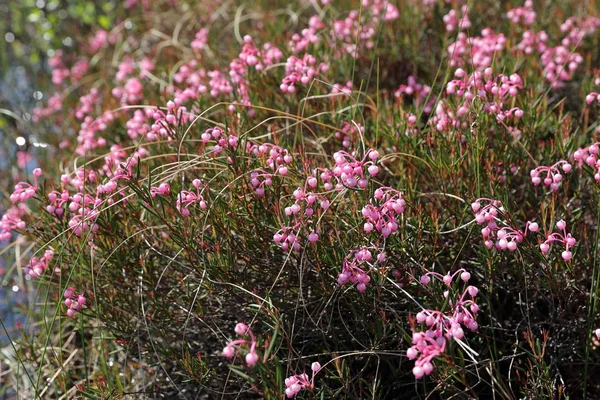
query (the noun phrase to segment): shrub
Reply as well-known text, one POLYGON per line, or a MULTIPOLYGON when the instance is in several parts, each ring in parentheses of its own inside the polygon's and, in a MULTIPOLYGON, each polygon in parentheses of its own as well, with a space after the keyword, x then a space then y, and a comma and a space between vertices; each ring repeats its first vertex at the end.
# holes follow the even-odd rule
POLYGON ((408 1, 365 0, 344 5, 322 0, 285 4, 132 0, 111 10, 112 29, 96 29, 71 49, 56 49, 49 59, 53 94, 33 111, 33 127, 47 143, 31 181, 23 177, 7 200, 13 202, 0 221, 1 240, 26 239, 36 244, 24 272, 35 281, 42 306, 33 311, 39 325, 14 343, 13 378, 23 396, 109 397, 136 394, 147 397, 340 398, 560 398, 597 397, 599 302, 598 225, 600 216, 597 107, 599 19, 593 6, 565 0, 542 7, 531 3, 408 1))

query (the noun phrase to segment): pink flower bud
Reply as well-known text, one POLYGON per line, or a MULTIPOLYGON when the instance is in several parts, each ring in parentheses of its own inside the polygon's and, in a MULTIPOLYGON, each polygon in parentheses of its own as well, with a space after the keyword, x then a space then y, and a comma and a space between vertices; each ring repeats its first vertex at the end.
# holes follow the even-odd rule
POLYGON ((259 357, 258 356, 257 354, 252 352, 253 353, 248 353, 245 358, 246 362, 248 366, 252 366, 257 362, 259 357))
POLYGON ((234 356, 235 352, 235 350, 233 346, 229 346, 228 344, 223 350, 223 354, 226 358, 230 359, 234 356))
POLYGON ((469 286, 467 289, 468 293, 473 297, 475 297, 478 293, 478 288, 474 286, 469 286))
POLYGON ((425 372, 421 367, 417 366, 415 366, 412 371, 416 379, 419 379, 423 377, 425 373, 425 372))
POLYGON ((235 330, 236 334, 241 335, 243 335, 247 333, 248 327, 247 325, 241 322, 237 324, 236 323, 235 330))

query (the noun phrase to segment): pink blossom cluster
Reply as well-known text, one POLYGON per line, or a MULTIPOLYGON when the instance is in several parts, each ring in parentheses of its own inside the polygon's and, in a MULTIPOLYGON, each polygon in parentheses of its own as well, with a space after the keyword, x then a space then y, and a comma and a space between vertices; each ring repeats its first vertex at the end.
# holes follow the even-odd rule
POLYGON ((344 84, 338 83, 333 84, 331 88, 331 93, 336 94, 343 93, 348 95, 352 93, 353 84, 352 81, 348 81, 344 84))
POLYGON ((151 130, 146 133, 146 138, 150 141, 158 140, 161 138, 166 139, 170 141, 174 139, 177 127, 192 121, 192 117, 185 106, 177 105, 179 104, 171 100, 167 102, 167 113, 160 109, 155 109, 153 112, 151 117, 154 121, 151 125, 151 130))
POLYGON ((543 254, 546 255, 550 252, 550 246, 554 243, 561 244, 565 246, 565 250, 561 254, 562 258, 567 262, 572 259, 572 253, 570 250, 576 243, 576 239, 572 235, 566 231, 566 222, 563 220, 559 220, 556 224, 556 226, 562 233, 555 232, 547 235, 546 240, 540 244, 540 249, 543 254))
POLYGON ((514 24, 521 24, 525 26, 530 26, 535 22, 537 15, 533 7, 533 0, 526 0, 523 6, 511 9, 506 14, 508 19, 514 24))
POLYGON ((70 201, 68 208, 73 215, 68 223, 69 228, 71 228, 76 236, 80 236, 84 233, 90 231, 94 233, 98 231, 99 227, 95 222, 99 215, 99 207, 103 201, 100 198, 92 196, 89 194, 77 193, 70 197, 70 201))
POLYGON ((555 88, 561 87, 564 82, 572 80, 575 72, 579 65, 583 63, 584 59, 579 53, 571 51, 568 47, 561 45, 554 47, 546 47, 541 56, 541 61, 544 67, 543 73, 547 80, 555 88))
POLYGON ((119 82, 123 82, 130 76, 134 74, 136 69, 135 66, 135 61, 130 55, 125 55, 117 67, 117 71, 115 75, 115 79, 119 82))
POLYGON ((187 99, 196 99, 201 95, 207 93, 208 90, 206 85, 207 71, 203 68, 201 66, 197 60, 194 59, 182 65, 173 76, 173 81, 177 84, 185 86, 185 89, 181 89, 172 87, 168 89, 174 94, 174 101, 180 104, 187 99))
POLYGON ((369 149, 361 160, 356 159, 354 155, 342 150, 333 154, 335 165, 331 172, 340 180, 342 184, 350 188, 354 188, 365 189, 368 184, 368 176, 376 176, 379 172, 379 167, 375 164, 379 157, 379 152, 373 149, 369 149))
MULTIPOLYGON (((437 102, 435 110, 433 116, 429 119, 429 124, 435 127, 436 130, 442 132, 450 132, 454 130, 462 129, 466 129, 468 126, 467 122, 458 118, 458 117, 447 102, 441 100, 437 102)), ((414 120, 416 123, 416 116, 414 120)))
POLYGON ((68 287, 65 291, 63 295, 65 299, 64 304, 68 307, 67 314, 68 317, 73 317, 76 312, 80 312, 86 303, 86 298, 83 293, 77 294, 73 287, 68 287))
POLYGON ((300 223, 296 223, 295 225, 291 226, 284 226, 278 231, 273 235, 273 240, 283 251, 287 251, 291 248, 296 251, 300 251, 302 247, 301 246, 300 240, 297 234, 300 228, 300 223))
POLYGON ((86 115, 90 115, 94 109, 94 107, 100 104, 101 96, 98 88, 92 88, 89 93, 79 98, 81 103, 80 107, 75 110, 75 115, 77 119, 82 120, 86 115))
MULTIPOLYGON (((315 242, 319 239, 318 231, 309 225, 314 225, 312 218, 320 215, 319 210, 325 211, 329 208, 330 204, 326 197, 318 193, 311 192, 306 188, 299 187, 293 193, 295 201, 291 206, 285 207, 284 212, 286 216, 294 218, 294 228, 296 229, 301 226, 309 228, 308 240, 311 244, 315 242)), ((281 231, 274 236, 274 241, 277 243, 284 242, 290 239, 289 236, 282 232, 289 231, 288 227, 283 227, 281 231)), ((307 185, 316 184, 316 178, 309 176, 307 185)), ((291 244, 298 243, 294 239, 291 244)))
POLYGON ((68 190, 64 190, 61 192, 54 190, 49 193, 48 196, 49 203, 46 207, 47 212, 61 218, 65 211, 65 205, 69 202, 70 196, 68 190))
POLYGON ((521 42, 516 47, 527 54, 532 54, 535 49, 540 55, 540 59, 543 69, 543 73, 547 81, 551 83, 554 88, 562 87, 563 83, 572 79, 576 70, 584 61, 582 56, 575 51, 581 44, 585 36, 593 34, 600 26, 600 19, 592 17, 579 19, 571 18, 561 25, 561 30, 565 35, 560 44, 553 47, 547 44, 549 39, 548 35, 545 31, 535 32, 531 30, 524 32, 521 42))
MULTIPOLYGON (((131 180, 133 168, 138 164, 140 159, 146 157, 148 153, 146 149, 142 147, 138 147, 129 157, 125 150, 120 146, 116 144, 110 147, 111 152, 104 157, 105 163, 99 171, 100 172, 111 179, 104 185, 98 185, 97 190, 97 194, 110 193, 116 190, 118 186, 116 181, 123 180, 131 180)), ((92 183, 95 179, 95 176, 92 171, 88 176, 88 180, 92 183)))
POLYGON ((202 142, 206 144, 212 141, 216 141, 212 151, 216 154, 220 154, 224 148, 230 148, 235 149, 238 144, 238 137, 231 134, 226 136, 224 129, 218 126, 216 127, 207 129, 201 136, 202 142))
MULTIPOLYGON (((407 84, 400 85, 398 89, 394 92, 394 96, 397 98, 404 96, 411 96, 415 99, 417 107, 419 107, 423 105, 429 96, 429 100, 423 109, 423 113, 429 114, 432 110, 435 103, 435 98, 432 98, 431 93, 431 87, 424 84, 418 83, 416 77, 410 75, 407 80, 407 84)), ((415 116, 415 120, 413 123, 417 121, 415 116)))
POLYGON ((536 186, 540 184, 543 180, 544 185, 550 188, 554 191, 558 191, 563 178, 562 174, 560 173, 559 166, 564 173, 569 173, 572 168, 571 164, 566 161, 562 160, 550 166, 541 166, 537 167, 530 172, 532 183, 536 186), (542 177, 545 173, 545 176, 542 181, 542 177))
POLYGON ((319 42, 318 32, 323 29, 325 25, 319 17, 318 15, 313 15, 309 20, 309 24, 307 28, 303 29, 300 33, 293 34, 289 42, 289 47, 291 51, 295 54, 299 54, 308 50, 308 48, 311 44, 315 44, 319 42))
POLYGON ((560 43, 564 46, 572 46, 579 47, 584 37, 593 35, 600 27, 600 18, 588 15, 580 17, 570 17, 559 27, 562 33, 566 34, 560 43))
POLYGON ((449 57, 449 62, 451 67, 464 66, 467 61, 474 66, 478 71, 490 67, 495 54, 504 50, 507 40, 503 33, 497 33, 490 28, 484 28, 481 32, 481 36, 477 37, 469 37, 466 33, 462 32, 458 33, 456 42, 452 43, 448 46, 447 53, 449 57))
POLYGON ((4 242, 10 240, 12 236, 12 232, 17 229, 22 230, 26 228, 26 223, 22 219, 25 213, 24 209, 26 205, 21 204, 18 206, 9 208, 2 216, 0 220, 0 242, 4 242))
POLYGON ((358 58, 361 48, 357 47, 357 43, 365 49, 372 49, 375 45, 374 39, 382 21, 386 22, 393 21, 399 18, 399 12, 395 5, 385 0, 362 0, 362 10, 352 10, 345 19, 335 20, 330 31, 331 38, 333 42, 332 49, 342 49, 337 51, 337 56, 341 56, 344 52, 358 58))
POLYGON ((236 346, 238 346, 238 351, 241 351, 243 347, 250 346, 245 358, 246 364, 250 367, 256 364, 259 358, 256 352, 257 342, 255 337, 252 332, 246 324, 239 322, 235 328, 235 333, 240 336, 249 337, 250 340, 244 339, 239 339, 229 342, 223 350, 223 354, 227 359, 232 359, 236 353, 236 346))
POLYGON ((317 361, 311 364, 312 376, 309 380, 307 373, 291 376, 285 379, 285 384, 286 386, 285 393, 288 398, 292 398, 296 395, 302 390, 306 388, 310 389, 314 388, 314 381, 315 375, 321 370, 321 366, 317 361))
MULTIPOLYGON (((416 322, 425 324, 428 328, 423 332, 413 332, 412 345, 407 351, 407 358, 416 360, 412 371, 415 377, 419 379, 426 375, 430 375, 434 367, 431 360, 445 352, 447 343, 452 340, 461 340, 464 336, 463 326, 472 331, 477 331, 478 325, 476 318, 479 308, 475 301, 478 291, 477 287, 470 285, 453 300, 450 291, 444 291, 444 297, 448 299, 449 311, 445 313, 441 311, 424 309, 416 315, 416 322)), ((452 274, 442 275, 431 271, 421 277, 421 282, 427 286, 431 281, 430 275, 440 279, 450 288, 454 280, 458 275, 462 281, 467 283, 471 277, 467 271, 461 269, 452 274)))
POLYGON ((195 192, 190 191, 186 190, 182 190, 177 196, 176 208, 180 213, 184 217, 188 217, 190 213, 189 207, 197 203, 201 210, 207 210, 207 203, 201 193, 200 188, 202 186, 202 182, 198 179, 193 179, 192 184, 196 190, 195 192))
POLYGON ((150 120, 154 112, 151 108, 147 108, 145 112, 142 110, 135 110, 132 117, 128 119, 125 125, 127 129, 127 134, 131 139, 135 139, 139 137, 143 137, 151 131, 150 120))
MULTIPOLYGON (((45 250, 43 256, 39 257, 32 257, 24 271, 26 274, 32 278, 40 277, 43 273, 48 267, 54 255, 54 251, 50 250, 45 250)), ((55 271, 58 274, 60 274, 60 269, 57 267, 55 271)))
POLYGON ((110 110, 106 110, 97 118, 90 116, 85 116, 78 132, 76 153, 81 156, 85 156, 89 152, 98 148, 106 145, 107 143, 106 139, 97 133, 105 131, 116 118, 115 114, 110 110))
POLYGON ((547 47, 546 43, 548 40, 548 34, 544 31, 537 32, 537 33, 532 30, 528 30, 522 33, 522 39, 517 46, 517 49, 524 52, 527 55, 531 55, 535 49, 540 54, 544 52, 547 47))
POLYGON ((286 166, 292 162, 292 158, 289 152, 285 149, 279 146, 269 143, 257 144, 253 145, 249 143, 247 145, 249 150, 254 156, 266 159, 265 162, 268 167, 275 173, 277 173, 283 176, 287 175, 288 169, 286 166))
POLYGON ((10 196, 10 200, 14 203, 23 202, 28 200, 34 197, 38 188, 38 178, 42 175, 42 171, 39 167, 33 170, 34 180, 34 184, 32 185, 26 182, 20 182, 16 184, 14 188, 14 192, 10 196))
POLYGON ((94 170, 81 167, 76 170, 71 174, 63 174, 61 177, 61 182, 65 185, 71 185, 81 192, 85 190, 84 189, 86 184, 92 184, 96 182, 98 178, 98 174, 94 170))
POLYGON ((462 5, 460 10, 461 14, 460 17, 458 11, 454 9, 450 10, 447 14, 443 16, 443 21, 445 25, 447 32, 451 32, 456 30, 458 27, 458 30, 465 30, 471 28, 471 22, 468 15, 469 11, 469 7, 466 5, 462 5))
MULTIPOLYGON (((238 58, 242 61, 242 65, 255 68, 259 72, 263 71, 265 67, 273 65, 280 61, 283 57, 281 50, 271 43, 264 43, 262 51, 257 47, 250 35, 246 35, 244 38, 244 44, 238 58)), ((238 75, 246 75, 242 69, 238 75)), ((231 70, 235 70, 232 66, 231 70)), ((231 71, 229 75, 233 75, 231 71)))
POLYGON ((347 149, 348 149, 354 145, 359 137, 364 134, 365 130, 364 126, 354 121, 350 122, 346 121, 342 121, 342 129, 335 132, 335 137, 342 142, 342 146, 347 149))
POLYGON ((499 217, 505 213, 500 201, 486 198, 479 198, 470 206, 475 214, 475 222, 480 225, 486 225, 481 229, 482 236, 485 242, 485 246, 489 249, 495 248, 500 251, 504 250, 515 251, 519 243, 521 243, 528 232, 537 232, 540 226, 534 222, 528 221, 525 227, 524 231, 508 226, 499 226, 497 221, 501 221, 499 217))
POLYGON ((90 38, 88 42, 89 52, 92 53, 97 53, 101 49, 106 47, 110 44, 114 44, 116 39, 115 35, 110 35, 109 32, 103 29, 97 29, 94 33, 90 38))
POLYGON ((170 186, 168 182, 163 182, 157 187, 151 187, 150 190, 151 197, 154 198, 159 195, 162 196, 169 196, 171 192, 170 186))
POLYGON ((596 102, 600 104, 600 93, 596 92, 590 92, 586 97, 586 102, 587 104, 591 104, 594 102, 596 102))
POLYGON ((33 110, 32 119, 33 122, 38 122, 45 118, 57 113, 63 108, 64 94, 61 92, 56 92, 49 97, 47 105, 44 107, 37 107, 33 110))
POLYGON ((128 79, 125 83, 123 87, 117 86, 114 87, 111 92, 114 97, 119 100, 121 104, 125 105, 136 104, 142 101, 143 97, 143 89, 144 87, 141 81, 137 77, 133 77, 128 79))
POLYGON ((398 219, 404 212, 406 204, 401 192, 395 189, 388 187, 382 187, 375 190, 374 197, 371 202, 363 207, 361 212, 366 221, 363 228, 366 233, 370 233, 374 229, 386 238, 398 231, 398 219))
POLYGON ((252 145, 249 141, 247 144, 247 151, 257 157, 264 159, 266 164, 270 171, 260 168, 253 170, 250 175, 252 185, 256 193, 259 197, 263 197, 265 193, 265 186, 272 186, 272 180, 275 175, 287 176, 288 170, 287 165, 292 162, 292 158, 288 151, 279 146, 269 143, 252 145))
POLYGON ((462 102, 456 111, 457 116, 463 116, 468 114, 473 101, 476 97, 486 101, 484 108, 485 111, 495 116, 497 121, 501 122, 508 118, 514 117, 521 118, 525 113, 518 107, 512 107, 508 109, 504 109, 506 103, 511 103, 510 98, 516 96, 523 87, 523 82, 519 75, 515 73, 509 76, 502 74, 494 76, 491 68, 487 68, 482 72, 476 71, 469 75, 460 67, 455 71, 455 75, 458 79, 451 80, 446 87, 446 94, 453 95, 462 100, 462 102))
POLYGON ((81 59, 74 63, 70 70, 66 65, 66 58, 63 51, 59 49, 55 53, 49 60, 49 64, 52 70, 52 83, 57 86, 61 85, 66 79, 70 77, 73 84, 77 83, 87 72, 89 68, 89 63, 87 59, 81 59))
POLYGON ((580 166, 584 163, 591 167, 595 169, 594 178, 596 182, 600 183, 600 162, 598 158, 598 154, 600 150, 600 142, 593 143, 593 145, 576 150, 573 154, 573 158, 580 166))
POLYGON ((283 79, 280 88, 283 93, 294 93, 296 90, 296 84, 306 85, 310 82, 321 72, 325 73, 328 71, 329 67, 324 63, 317 64, 316 58, 309 54, 305 54, 301 59, 293 55, 288 58, 286 62, 286 75, 283 79))
POLYGON ((221 96, 230 96, 233 92, 233 88, 231 84, 224 73, 218 70, 208 71, 207 75, 210 79, 208 83, 209 87, 209 91, 210 95, 214 98, 221 96))
POLYGON ((190 47, 192 48, 192 49, 201 51, 204 50, 208 41, 208 34, 209 32, 207 28, 203 28, 196 32, 193 42, 192 40, 190 47))
POLYGON ((338 284, 342 286, 349 282, 353 284, 359 292, 363 293, 367 288, 367 284, 371 281, 370 272, 374 269, 376 264, 384 262, 386 258, 385 253, 380 249, 372 246, 370 247, 363 247, 357 250, 352 250, 344 259, 342 265, 342 270, 338 277, 338 284))

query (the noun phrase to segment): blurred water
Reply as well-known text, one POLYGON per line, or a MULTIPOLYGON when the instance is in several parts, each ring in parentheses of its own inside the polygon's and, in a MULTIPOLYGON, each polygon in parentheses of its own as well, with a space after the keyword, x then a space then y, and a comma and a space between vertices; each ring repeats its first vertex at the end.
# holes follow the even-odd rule
MULTIPOLYGON (((17 65, 12 65, 0 75, 0 108, 8 110, 23 119, 23 122, 18 122, 10 117, 4 118, 9 122, 5 128, 0 127, 0 176, 12 176, 14 167, 15 153, 25 148, 19 148, 15 142, 15 131, 20 135, 27 136, 27 121, 30 117, 30 111, 35 105, 36 101, 33 96, 34 90, 31 84, 31 80, 24 67, 17 65)), ((0 326, 0 348, 8 343, 7 331, 11 337, 20 335, 17 327, 19 323, 25 325, 26 319, 25 314, 30 303, 23 286, 24 282, 22 275, 17 273, 14 269, 8 274, 13 260, 9 255, 13 252, 9 249, 6 254, 0 255, 0 314, 4 327, 0 326)), ((21 172, 29 175, 37 163, 33 161, 26 166, 26 170, 21 172)), ((1 204, 6 204, 7 199, 3 198, 4 193, 0 190, 0 198, 1 204)), ((0 243, 0 251, 10 244, 10 242, 0 243)), ((4 209, 0 207, 0 215, 4 214, 4 209)))

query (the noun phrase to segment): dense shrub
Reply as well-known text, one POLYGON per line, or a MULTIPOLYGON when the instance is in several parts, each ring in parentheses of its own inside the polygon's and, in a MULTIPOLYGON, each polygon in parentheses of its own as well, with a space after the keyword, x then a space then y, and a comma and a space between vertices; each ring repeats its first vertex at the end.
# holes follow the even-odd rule
POLYGON ((38 323, 14 344, 11 384, 25 397, 119 398, 127 395, 173 398, 473 398, 597 398, 600 352, 598 236, 600 170, 597 114, 600 101, 598 9, 568 0, 541 5, 527 2, 397 1, 258 3, 129 0, 109 12, 110 29, 95 29, 73 47, 50 51, 51 89, 33 113, 32 130, 48 144, 36 154, 40 166, 10 189, 0 227, 1 239, 36 243, 22 271, 36 283, 41 306, 32 311, 38 323))

